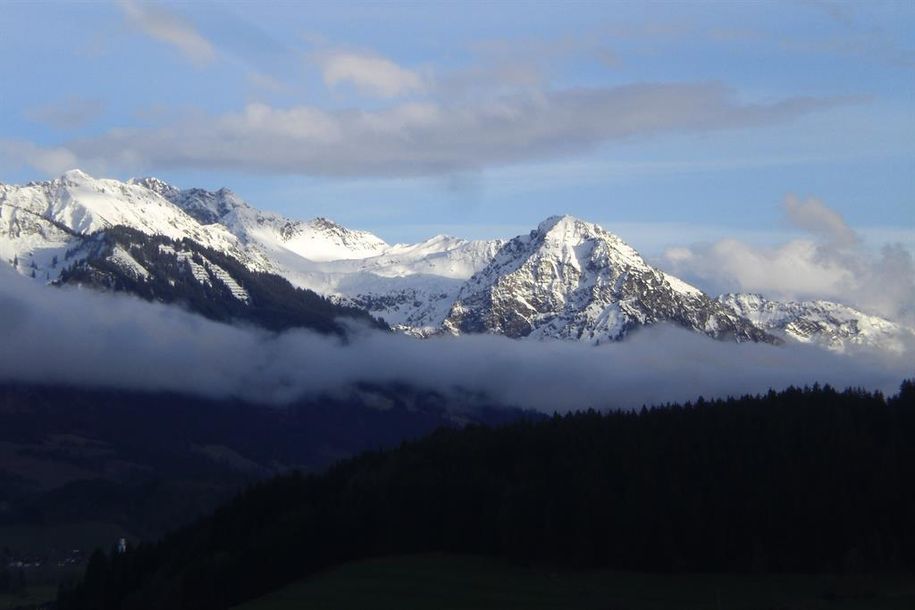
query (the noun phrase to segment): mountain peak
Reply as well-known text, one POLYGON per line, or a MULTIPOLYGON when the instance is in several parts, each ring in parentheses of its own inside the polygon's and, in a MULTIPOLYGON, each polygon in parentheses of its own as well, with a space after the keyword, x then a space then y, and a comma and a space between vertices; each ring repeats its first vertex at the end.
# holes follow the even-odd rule
POLYGON ((695 288, 648 265, 637 252, 619 238, 595 224, 567 215, 546 218, 529 236, 522 236, 508 242, 491 262, 462 287, 443 325, 446 330, 456 334, 484 332, 516 337, 563 338, 594 343, 620 339, 637 327, 663 322, 675 324, 717 338, 730 338, 737 341, 779 342, 695 288))
POLYGON ((79 169, 72 169, 61 174, 58 179, 63 182, 71 182, 80 183, 94 180, 94 178, 85 172, 79 169))
POLYGON ((547 233, 554 230, 566 230, 570 228, 575 228, 593 226, 592 224, 573 216, 567 214, 551 216, 542 221, 538 226, 537 231, 541 233, 547 233))
POLYGON ((340 230, 345 228, 334 221, 325 217, 314 217, 308 224, 317 229, 336 230, 340 230))
POLYGON ((148 176, 150 177, 132 178, 127 181, 127 183, 132 185, 141 186, 167 198, 171 195, 180 192, 180 189, 156 177, 148 176))
POLYGON ((549 240, 553 240, 571 245, 577 245, 585 241, 594 240, 611 241, 615 247, 624 247, 631 250, 622 240, 599 225, 570 215, 561 215, 551 216, 540 223, 535 232, 549 240))

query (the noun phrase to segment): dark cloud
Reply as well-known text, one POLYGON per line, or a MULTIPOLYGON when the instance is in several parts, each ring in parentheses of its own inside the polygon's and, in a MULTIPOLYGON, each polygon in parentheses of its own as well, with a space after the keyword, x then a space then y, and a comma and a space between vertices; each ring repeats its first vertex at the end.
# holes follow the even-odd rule
POLYGON ((359 329, 349 343, 299 330, 277 335, 214 323, 174 308, 84 290, 45 288, 2 268, 0 272, 0 324, 4 347, 0 354, 0 379, 182 391, 220 397, 240 397, 275 405, 299 396, 335 392, 357 382, 401 382, 457 395, 482 394, 496 402, 551 411, 587 407, 635 407, 642 404, 766 390, 815 381, 893 390, 903 377, 912 373, 906 354, 884 355, 858 351, 844 357, 806 346, 779 347, 718 342, 680 330, 659 327, 639 332, 623 343, 594 347, 565 342, 525 342, 490 336, 447 337, 423 340, 359 329))

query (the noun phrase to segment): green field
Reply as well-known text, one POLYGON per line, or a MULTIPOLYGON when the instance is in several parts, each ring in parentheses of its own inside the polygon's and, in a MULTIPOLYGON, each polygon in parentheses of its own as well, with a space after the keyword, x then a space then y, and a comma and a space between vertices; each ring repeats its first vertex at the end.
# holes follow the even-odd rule
POLYGON ((659 575, 608 571, 561 572, 519 567, 495 560, 462 556, 422 555, 417 556, 385 558, 348 564, 301 581, 257 600, 238 606, 236 610, 348 609, 447 610, 469 609, 644 610, 800 610, 804 609, 881 610, 915 608, 915 575, 845 577, 789 575, 659 575))

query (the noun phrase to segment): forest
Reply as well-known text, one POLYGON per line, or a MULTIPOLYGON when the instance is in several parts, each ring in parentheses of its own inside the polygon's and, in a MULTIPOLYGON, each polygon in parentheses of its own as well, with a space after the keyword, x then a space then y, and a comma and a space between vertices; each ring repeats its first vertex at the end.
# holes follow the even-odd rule
POLYGON ((133 294, 145 300, 179 304, 210 319, 225 322, 247 322, 275 331, 297 328, 306 328, 323 333, 346 334, 341 320, 353 320, 374 328, 388 330, 387 324, 354 307, 334 303, 310 290, 293 287, 284 277, 269 273, 252 271, 233 257, 203 246, 190 239, 175 241, 163 236, 150 236, 129 227, 117 226, 93 235, 89 248, 89 256, 62 272, 57 283, 89 286, 133 294), (176 254, 175 250, 191 253, 194 264, 208 266, 207 260, 227 272, 248 294, 249 302, 243 302, 233 296, 229 287, 220 281, 202 282, 195 278, 188 263, 176 254), (152 273, 145 277, 140 277, 113 261, 111 256, 115 247, 121 247, 152 273))
POLYGON ((745 397, 667 405, 633 411, 580 412, 540 419, 526 418, 504 425, 444 429, 393 449, 372 451, 341 462, 320 474, 289 474, 255 484, 213 513, 154 542, 140 544, 123 553, 96 551, 80 584, 60 591, 60 609, 228 608, 317 571, 352 559, 437 551, 504 558, 523 565, 546 565, 574 569, 602 567, 649 572, 855 573, 915 568, 915 382, 905 381, 896 396, 818 386, 745 397))

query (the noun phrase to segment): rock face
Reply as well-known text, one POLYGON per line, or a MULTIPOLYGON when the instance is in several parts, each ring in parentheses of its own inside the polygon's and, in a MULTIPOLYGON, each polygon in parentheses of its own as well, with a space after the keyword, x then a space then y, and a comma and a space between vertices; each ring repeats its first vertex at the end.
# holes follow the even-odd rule
POLYGON ((99 288, 125 290, 149 298, 151 285, 161 293, 153 297, 170 303, 167 286, 182 286, 182 292, 209 295, 216 309, 237 317, 241 307, 255 305, 250 289, 240 278, 241 272, 278 275, 297 289, 312 290, 338 304, 358 308, 383 319, 395 329, 414 335, 489 333, 516 338, 559 339, 595 343, 619 340, 638 328, 657 323, 674 324, 717 339, 744 342, 802 341, 840 351, 851 344, 897 349, 911 330, 843 305, 821 301, 797 303, 772 301, 757 295, 728 295, 716 298, 650 265, 620 238, 598 226, 569 216, 550 217, 528 234, 509 240, 468 240, 439 235, 417 244, 390 244, 369 232, 349 229, 327 219, 297 220, 254 208, 230 190, 180 189, 154 177, 124 181, 97 179, 75 169, 55 179, 18 186, 0 184, 0 256, 22 274, 47 283, 79 281, 99 288), (190 277, 201 290, 186 283, 190 277))
POLYGON ((650 266, 629 246, 616 236, 595 225, 567 216, 548 218, 528 235, 516 237, 503 246, 487 267, 475 275, 463 286, 444 323, 446 329, 454 334, 487 332, 514 337, 560 338, 595 343, 618 340, 637 327, 662 322, 669 322, 720 339, 779 343, 778 339, 695 288, 650 266))

